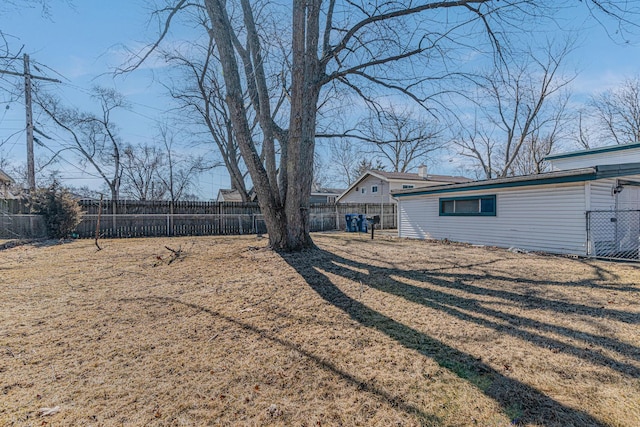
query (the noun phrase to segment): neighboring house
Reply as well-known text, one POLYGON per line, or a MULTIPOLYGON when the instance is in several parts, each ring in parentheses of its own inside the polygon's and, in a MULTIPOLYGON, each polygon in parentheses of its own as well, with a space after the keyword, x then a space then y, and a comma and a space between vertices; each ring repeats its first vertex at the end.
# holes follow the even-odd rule
MULTIPOLYGON (((234 189, 219 189, 217 197, 215 202, 243 202, 242 197, 239 191, 234 189)), ((256 202, 256 196, 252 189, 249 193, 249 197, 251 202, 256 202)))
POLYGON ((337 203, 395 203, 395 200, 391 197, 390 192, 396 190, 410 189, 431 186, 436 186, 446 184, 471 182, 471 179, 459 176, 438 175, 428 174, 426 166, 420 166, 417 173, 405 173, 378 171, 372 170, 366 172, 357 180, 337 199, 337 203))
POLYGON ((400 237, 424 239, 444 239, 475 244, 509 247, 566 254, 600 256, 604 253, 629 252, 632 258, 637 258, 640 234, 640 211, 620 211, 640 208, 640 143, 623 146, 608 147, 550 156, 547 160, 551 163, 554 170, 548 173, 480 181, 419 189, 398 190, 392 194, 398 201, 398 233, 400 237))
POLYGON ((215 202, 242 202, 242 197, 238 190, 232 189, 219 189, 217 197, 215 202))
MULTIPOLYGON (((342 194, 344 190, 338 189, 330 189, 318 188, 311 191, 310 202, 312 204, 318 204, 335 203, 337 197, 338 197, 342 194)), ((243 202, 240 194, 237 190, 227 189, 220 189, 218 193, 216 201, 219 202, 243 202)), ((250 193, 251 201, 257 201, 253 189, 250 193)))
POLYGON ((335 203, 337 198, 346 190, 342 189, 336 189, 320 188, 312 189, 310 197, 310 204, 328 204, 335 203))
POLYGON ((10 176, 1 170, 0 171, 0 198, 9 199, 14 197, 9 191, 9 187, 15 182, 10 176))

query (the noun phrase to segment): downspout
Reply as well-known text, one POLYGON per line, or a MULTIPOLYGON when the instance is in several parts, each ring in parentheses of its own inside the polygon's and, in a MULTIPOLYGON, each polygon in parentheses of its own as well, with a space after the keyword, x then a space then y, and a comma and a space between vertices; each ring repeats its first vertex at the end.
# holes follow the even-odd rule
MULTIPOLYGON (((381 178, 380 183, 381 183, 380 190, 381 201, 380 224, 380 229, 383 230, 384 228, 384 182, 381 178)), ((389 187, 389 191, 390 193, 390 189, 389 187)), ((373 224, 372 227, 374 227, 373 224)))

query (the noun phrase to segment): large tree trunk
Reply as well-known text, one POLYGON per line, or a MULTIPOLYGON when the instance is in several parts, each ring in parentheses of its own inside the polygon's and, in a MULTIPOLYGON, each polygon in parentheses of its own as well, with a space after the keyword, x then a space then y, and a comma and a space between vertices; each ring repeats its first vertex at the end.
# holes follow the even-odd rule
MULTIPOLYGON (((222 65, 226 91, 226 100, 239 148, 251 176, 268 232, 270 245, 273 249, 291 251, 314 246, 309 234, 309 202, 313 173, 313 160, 317 103, 319 94, 319 61, 317 57, 320 6, 318 0, 305 1, 295 0, 293 15, 293 64, 291 96, 290 127, 285 141, 280 141, 283 151, 280 166, 280 183, 286 185, 286 192, 280 187, 272 164, 267 170, 262 162, 251 137, 247 112, 244 102, 239 67, 233 42, 233 31, 222 0, 206 0, 206 7, 212 23, 212 32, 222 65)), ((264 115, 260 119, 266 138, 272 138, 273 131, 270 127, 269 118, 264 115)), ((251 14, 245 14, 245 20, 253 20, 251 14)), ((265 95, 259 102, 269 102, 265 95)), ((264 104, 261 112, 269 110, 264 104)), ((254 39, 253 48, 258 48, 254 39)))
POLYGON ((283 208, 274 195, 269 181, 269 177, 262 163, 259 155, 251 138, 251 133, 243 98, 241 81, 232 39, 232 29, 224 5, 221 0, 206 0, 207 12, 212 23, 212 32, 220 57, 226 88, 226 100, 230 113, 230 117, 241 153, 251 176, 268 232, 271 248, 287 251, 287 218, 283 208))
POLYGON ((319 31, 320 0, 294 1, 293 10, 293 39, 292 47, 293 53, 291 99, 291 110, 287 157, 288 182, 285 209, 287 220, 287 250, 297 250, 313 246, 309 233, 309 198, 313 177, 313 157, 315 142, 316 115, 319 92, 319 61, 317 55, 319 31))

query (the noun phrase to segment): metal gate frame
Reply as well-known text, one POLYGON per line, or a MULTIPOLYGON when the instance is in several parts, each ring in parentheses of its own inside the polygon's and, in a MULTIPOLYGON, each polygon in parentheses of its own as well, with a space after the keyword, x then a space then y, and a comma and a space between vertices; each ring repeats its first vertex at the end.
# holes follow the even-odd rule
POLYGON ((588 256, 592 257, 616 260, 640 261, 640 210, 605 210, 600 211, 587 211, 587 228, 588 256))

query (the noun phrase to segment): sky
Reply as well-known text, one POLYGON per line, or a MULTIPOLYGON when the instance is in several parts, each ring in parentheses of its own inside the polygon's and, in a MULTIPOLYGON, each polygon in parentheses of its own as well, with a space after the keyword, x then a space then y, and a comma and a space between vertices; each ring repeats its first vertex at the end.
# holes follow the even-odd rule
MULTIPOLYGON (((150 20, 150 12, 146 0, 113 0, 107 1, 77 0, 73 1, 51 0, 50 15, 45 17, 39 7, 0 7, 0 27, 13 49, 20 48, 30 55, 31 61, 39 70, 32 69, 32 73, 59 79, 63 82, 41 84, 42 89, 60 96, 64 102, 89 110, 94 109, 87 95, 92 86, 99 85, 115 88, 125 95, 132 108, 115 118, 124 140, 133 144, 154 142, 158 124, 164 121, 165 111, 173 107, 161 83, 163 74, 161 65, 151 62, 139 70, 124 76, 113 76, 112 71, 127 59, 127 48, 136 50, 153 40, 158 30, 150 20)), ((579 73, 572 85, 574 102, 583 102, 591 95, 617 86, 626 78, 640 74, 640 45, 636 42, 622 45, 611 40, 602 28, 592 23, 580 35, 578 48, 570 55, 568 67, 579 73)), ((0 152, 13 163, 24 163, 26 156, 24 99, 13 99, 0 90, 0 152)), ((197 194, 204 200, 215 198, 218 188, 229 188, 229 181, 224 168, 217 168, 199 177, 197 194)), ((84 173, 73 158, 56 164, 64 183, 75 186, 86 185, 97 188, 101 181, 84 173)), ((434 162, 432 173, 453 173, 450 161, 434 162)), ((22 83, 20 77, 0 76, 0 89, 22 83)), ((173 40, 186 39, 193 35, 184 29, 172 36, 173 40)), ((46 155, 47 148, 36 145, 36 155, 46 155)), ((186 152, 194 149, 185 144, 180 149, 186 152)), ((50 143, 54 149, 55 141, 50 143)))

